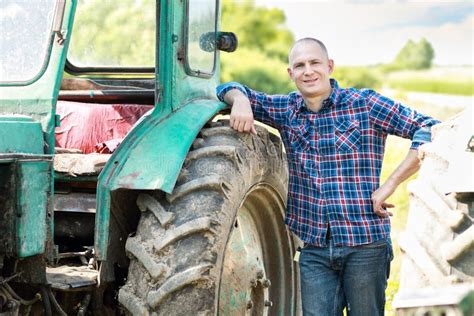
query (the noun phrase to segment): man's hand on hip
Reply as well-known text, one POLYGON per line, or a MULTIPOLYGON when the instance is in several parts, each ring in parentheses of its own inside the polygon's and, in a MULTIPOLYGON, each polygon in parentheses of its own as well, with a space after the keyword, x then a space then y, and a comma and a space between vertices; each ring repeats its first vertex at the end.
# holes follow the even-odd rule
POLYGON ((387 208, 392 208, 396 205, 389 203, 385 202, 393 193, 396 189, 397 185, 390 181, 386 181, 383 185, 373 192, 371 197, 373 205, 374 211, 378 216, 384 217, 393 216, 393 213, 387 210, 387 208))
POLYGON ((374 212, 378 215, 382 217, 392 216, 393 214, 385 209, 393 207, 395 205, 385 202, 394 192, 399 184, 415 173, 419 168, 420 162, 418 158, 418 153, 416 149, 410 149, 406 157, 405 158, 396 169, 388 178, 383 185, 373 192, 371 197, 373 202, 374 212))
POLYGON ((235 89, 228 91, 224 97, 225 102, 231 105, 230 123, 230 127, 240 132, 251 133, 255 135, 257 134, 254 124, 254 118, 249 99, 242 92, 235 89))

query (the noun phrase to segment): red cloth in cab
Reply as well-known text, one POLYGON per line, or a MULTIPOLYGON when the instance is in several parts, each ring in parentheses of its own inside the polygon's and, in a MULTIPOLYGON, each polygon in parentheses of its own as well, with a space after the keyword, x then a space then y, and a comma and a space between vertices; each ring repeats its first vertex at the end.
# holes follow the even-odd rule
POLYGON ((130 130, 140 117, 153 108, 153 106, 136 104, 110 104, 84 103, 68 101, 57 101, 56 114, 60 115, 60 126, 55 129, 55 135, 56 147, 72 149, 79 149, 84 153, 90 153, 95 152, 108 153, 113 151, 119 145, 121 141, 130 130))

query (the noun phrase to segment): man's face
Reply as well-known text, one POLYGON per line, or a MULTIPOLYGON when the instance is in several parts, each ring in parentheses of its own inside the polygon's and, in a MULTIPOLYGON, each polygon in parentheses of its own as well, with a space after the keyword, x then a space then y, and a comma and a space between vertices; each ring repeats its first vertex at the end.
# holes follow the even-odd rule
POLYGON ((324 51, 317 43, 309 42, 297 43, 290 53, 288 73, 298 89, 304 98, 310 98, 314 97, 327 96, 331 93, 330 78, 334 65, 333 60, 329 59, 324 51))

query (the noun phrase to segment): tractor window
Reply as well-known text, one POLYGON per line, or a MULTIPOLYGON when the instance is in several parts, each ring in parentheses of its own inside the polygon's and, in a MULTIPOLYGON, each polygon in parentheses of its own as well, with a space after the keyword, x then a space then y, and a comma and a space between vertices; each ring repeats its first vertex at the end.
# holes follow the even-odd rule
POLYGON ((111 71, 122 72, 123 68, 132 69, 147 69, 152 71, 155 63, 156 0, 79 0, 77 7, 73 33, 68 54, 68 62, 76 71, 100 71, 106 69, 111 71))
POLYGON ((187 44, 186 42, 187 54, 187 69, 190 74, 199 76, 208 77, 214 72, 216 51, 215 47, 216 37, 216 0, 189 0, 188 7, 187 44))
POLYGON ((25 83, 34 79, 39 75, 44 68, 48 57, 48 49, 51 43, 51 33, 56 0, 37 0, 33 1, 1 0, 0 6, 0 83, 25 83))

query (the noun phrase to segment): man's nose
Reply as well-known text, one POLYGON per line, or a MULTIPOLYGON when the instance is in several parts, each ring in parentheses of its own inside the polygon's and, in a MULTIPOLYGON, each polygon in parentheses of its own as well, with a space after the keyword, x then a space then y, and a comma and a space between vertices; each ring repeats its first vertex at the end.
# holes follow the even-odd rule
POLYGON ((304 72, 304 74, 312 74, 314 71, 310 64, 309 63, 305 63, 304 72))

